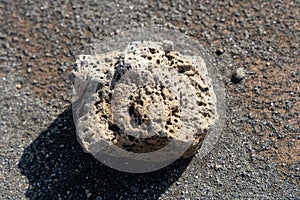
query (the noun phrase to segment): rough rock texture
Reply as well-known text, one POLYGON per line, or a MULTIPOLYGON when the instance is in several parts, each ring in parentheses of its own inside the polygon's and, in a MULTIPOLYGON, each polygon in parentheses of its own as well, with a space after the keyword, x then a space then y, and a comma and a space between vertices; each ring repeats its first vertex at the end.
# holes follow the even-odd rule
MULTIPOLYGON (((156 42, 131 42, 123 52, 112 52, 98 55, 83 55, 79 56, 69 77, 74 84, 77 95, 80 99, 73 105, 79 140, 87 152, 95 154, 103 149, 103 142, 111 146, 115 145, 124 150, 136 153, 144 153, 156 151, 166 146, 173 140, 191 144, 185 152, 182 157, 189 157, 197 151, 204 138, 214 123, 217 117, 215 104, 216 100, 211 83, 207 73, 204 61, 200 58, 183 56, 174 51, 170 51, 170 41, 160 43, 156 42)), ((118 153, 106 152, 115 156, 122 156, 118 153)))

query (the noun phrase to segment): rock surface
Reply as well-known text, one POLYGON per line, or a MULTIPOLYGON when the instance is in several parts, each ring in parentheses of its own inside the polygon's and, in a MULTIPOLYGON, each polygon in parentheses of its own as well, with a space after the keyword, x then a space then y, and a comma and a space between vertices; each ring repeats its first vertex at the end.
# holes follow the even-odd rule
POLYGON ((95 55, 83 55, 79 56, 70 75, 79 100, 74 103, 73 108, 76 122, 78 139, 86 151, 95 155, 101 151, 103 151, 112 156, 126 156, 125 152, 142 153, 154 152, 168 145, 172 141, 179 142, 172 153, 172 149, 158 153, 154 157, 161 160, 165 155, 159 155, 168 153, 172 158, 181 150, 182 157, 189 157, 197 152, 205 136, 211 128, 217 118, 216 105, 216 98, 203 60, 199 57, 182 56, 178 52, 170 51, 170 41, 162 42, 152 42, 131 42, 123 52, 116 51, 95 55), (182 144, 189 144, 184 150, 182 144), (119 147, 112 151, 113 146, 119 147), (117 152, 121 149, 126 151, 117 152))

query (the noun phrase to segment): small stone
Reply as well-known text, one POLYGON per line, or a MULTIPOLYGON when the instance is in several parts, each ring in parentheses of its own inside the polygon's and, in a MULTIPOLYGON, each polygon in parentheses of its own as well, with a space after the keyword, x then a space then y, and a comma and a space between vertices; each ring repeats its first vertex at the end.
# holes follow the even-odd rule
POLYGON ((58 71, 61 72, 65 72, 67 69, 67 67, 65 66, 60 66, 59 68, 58 66, 58 71))
POLYGON ((225 52, 224 51, 223 49, 217 49, 215 53, 216 53, 216 55, 220 56, 221 55, 225 52))
POLYGON ((19 81, 16 85, 17 90, 18 89, 21 89, 22 87, 22 85, 19 81))
POLYGON ((237 70, 232 74, 231 81, 236 84, 237 83, 241 82, 244 78, 245 76, 245 72, 243 68, 237 68, 239 69, 235 69, 237 70))
POLYGON ((137 193, 138 191, 138 190, 135 186, 131 186, 130 189, 132 192, 137 193))
POLYGON ((215 165, 215 170, 219 170, 222 169, 222 166, 218 164, 215 165))
POLYGON ((3 48, 7 48, 8 47, 6 43, 3 43, 1 44, 3 48))

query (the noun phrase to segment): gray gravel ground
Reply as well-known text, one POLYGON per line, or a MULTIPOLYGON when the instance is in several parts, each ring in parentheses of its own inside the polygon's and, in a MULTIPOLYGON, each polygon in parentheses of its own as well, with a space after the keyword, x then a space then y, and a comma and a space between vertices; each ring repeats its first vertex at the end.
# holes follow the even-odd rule
POLYGON ((1 111, 0 132, 0 199, 187 199, 300 199, 300 58, 299 54, 300 34, 300 1, 291 0, 211 1, 124 1, 59 1, 43 2, 30 0, 13 2, 2 0, 0 4, 0 107, 1 111), (131 174, 119 172, 106 167, 84 152, 76 140, 70 105, 70 91, 71 85, 67 77, 77 54, 89 53, 92 44, 107 36, 114 35, 122 30, 132 26, 138 27, 158 25, 180 30, 198 41, 216 58, 227 92, 227 111, 226 124, 218 144, 210 154, 203 159, 199 159, 197 155, 191 159, 178 161, 166 168, 155 172, 144 174, 131 174), (245 70, 245 77, 239 81, 234 78, 239 67, 245 70))

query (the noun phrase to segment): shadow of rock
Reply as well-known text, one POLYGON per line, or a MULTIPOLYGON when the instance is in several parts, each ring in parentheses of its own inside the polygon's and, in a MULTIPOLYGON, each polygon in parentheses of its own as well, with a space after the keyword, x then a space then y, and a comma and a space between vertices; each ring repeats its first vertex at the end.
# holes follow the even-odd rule
POLYGON ((158 199, 168 188, 172 184, 179 178, 189 163, 191 159, 180 160, 160 170, 148 173, 140 174, 134 174, 121 172, 110 168, 104 165, 92 157, 90 154, 84 153, 80 145, 77 141, 71 108, 68 108, 56 118, 56 120, 45 130, 25 149, 18 166, 23 174, 28 178, 30 185, 26 192, 26 197, 32 199, 114 199, 127 198, 150 199, 158 199))

